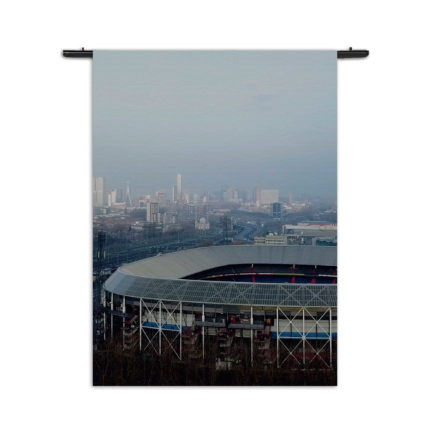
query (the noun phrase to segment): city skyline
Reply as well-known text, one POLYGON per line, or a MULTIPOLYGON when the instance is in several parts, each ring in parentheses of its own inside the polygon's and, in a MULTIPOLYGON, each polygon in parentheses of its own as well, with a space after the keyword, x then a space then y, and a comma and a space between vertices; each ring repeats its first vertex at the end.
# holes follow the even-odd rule
MULTIPOLYGON (((187 193, 190 199, 194 198, 195 195, 201 196, 205 193, 209 193, 211 194, 218 193, 223 189, 241 192, 247 193, 248 199, 251 199, 255 189, 259 188, 260 192, 263 191, 269 192, 270 191, 277 191, 278 199, 282 197, 287 201, 292 200, 294 195, 299 199, 304 195, 319 197, 334 197, 327 194, 314 194, 303 192, 299 194, 287 191, 282 193, 278 190, 266 190, 256 186, 250 188, 242 189, 233 185, 231 186, 225 187, 225 185, 221 185, 216 189, 212 190, 194 185, 194 188, 183 188, 182 195, 182 200, 187 193)), ((139 194, 133 193, 129 185, 129 181, 126 181, 126 186, 109 186, 103 177, 93 177, 93 185, 95 179, 102 179, 103 183, 105 184, 104 191, 109 192, 121 192, 126 193, 127 185, 130 189, 130 195, 132 200, 140 197, 144 197, 148 195, 157 196, 161 188, 157 186, 155 190, 147 190, 139 194)), ((163 193, 167 194, 165 198, 171 202, 176 200, 173 196, 174 192, 167 193, 163 188, 163 193)), ((171 188, 177 189, 177 185, 173 185, 171 188)))
POLYGON ((165 172, 181 172, 185 179, 181 189, 196 192, 188 185, 198 184, 205 189, 217 189, 220 184, 232 184, 239 189, 248 189, 258 184, 267 189, 278 189, 282 195, 289 192, 325 195, 337 198, 337 118, 336 63, 333 59, 334 51, 149 51, 136 53, 131 51, 96 51, 97 60, 94 64, 93 109, 93 176, 103 176, 108 184, 124 184, 127 180, 136 195, 160 188, 171 189, 175 181, 166 178, 165 172))
POLYGON ((312 195, 308 193, 297 194, 291 191, 281 193, 279 189, 271 190, 265 189, 260 186, 256 185, 246 189, 240 189, 234 186, 220 185, 216 190, 210 190, 194 185, 194 189, 182 188, 182 175, 177 173, 177 184, 172 186, 172 192, 168 193, 165 189, 158 187, 154 190, 147 190, 141 193, 134 193, 131 188, 127 180, 126 187, 127 191, 125 193, 123 188, 108 185, 103 177, 93 177, 93 206, 110 206, 109 201, 109 195, 103 197, 100 192, 107 194, 113 193, 112 202, 122 202, 123 196, 125 202, 132 206, 131 202, 149 196, 162 199, 164 206, 167 201, 172 202, 188 199, 190 203, 198 203, 194 200, 204 195, 212 196, 216 200, 215 196, 221 196, 223 192, 227 194, 227 199, 219 198, 220 201, 228 201, 241 199, 244 201, 261 201, 262 204, 269 204, 273 202, 278 202, 284 199, 286 203, 293 203, 295 199, 312 198, 331 198, 327 195, 312 195), (181 195, 177 190, 180 183, 181 185, 181 195), (97 190, 96 184, 101 184, 101 191, 99 186, 97 190), (243 194, 248 197, 242 199, 243 194), (130 201, 127 200, 130 196, 130 201))

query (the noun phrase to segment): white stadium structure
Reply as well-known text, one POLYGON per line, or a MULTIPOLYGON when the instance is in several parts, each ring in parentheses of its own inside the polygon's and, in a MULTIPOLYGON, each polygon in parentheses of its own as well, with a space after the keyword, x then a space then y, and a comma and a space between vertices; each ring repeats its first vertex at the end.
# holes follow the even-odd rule
POLYGON ((252 359, 278 363, 278 367, 290 364, 322 363, 329 368, 336 358, 337 342, 337 247, 301 246, 269 246, 241 245, 194 248, 137 261, 121 267, 105 282, 102 292, 103 330, 105 338, 121 334, 125 349, 139 348, 144 353, 162 354, 168 351, 181 360, 190 357, 197 360, 214 355, 217 361, 233 361, 237 351, 247 345, 252 359))

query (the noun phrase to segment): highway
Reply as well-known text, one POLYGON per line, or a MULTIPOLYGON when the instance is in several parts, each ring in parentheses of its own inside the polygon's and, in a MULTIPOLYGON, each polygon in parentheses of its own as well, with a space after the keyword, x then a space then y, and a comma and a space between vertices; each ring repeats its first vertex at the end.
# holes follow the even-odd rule
POLYGON ((254 238, 262 231, 262 227, 254 224, 251 224, 238 222, 234 225, 238 227, 242 230, 234 237, 235 240, 248 242, 250 243, 254 243, 254 238))
MULTIPOLYGON (((153 240, 146 242, 131 242, 124 244, 109 244, 109 237, 106 247, 106 257, 104 267, 117 267, 123 264, 150 257, 155 256, 159 253, 167 253, 196 246, 200 243, 208 239, 212 239, 214 244, 222 244, 225 235, 219 227, 216 231, 208 234, 197 235, 191 234, 177 240, 170 239, 164 242, 161 240, 153 240)), ((254 237, 258 235, 263 229, 258 225, 238 222, 234 224, 234 228, 241 230, 232 237, 238 241, 247 242, 251 244, 254 243, 254 237)), ((93 263, 95 266, 97 251, 97 242, 95 241, 93 247, 93 263)))
MULTIPOLYGON (((212 239, 214 242, 223 238, 222 232, 216 232, 211 234, 207 234, 199 236, 195 235, 189 235, 179 241, 171 239, 165 242, 159 240, 148 243, 147 242, 120 244, 122 245, 115 244, 109 245, 109 238, 106 248, 106 257, 104 267, 113 267, 132 262, 137 260, 151 257, 161 253, 173 252, 181 249, 193 247, 208 239, 212 239)), ((96 262, 97 248, 97 242, 94 242, 93 247, 93 266, 96 262)))

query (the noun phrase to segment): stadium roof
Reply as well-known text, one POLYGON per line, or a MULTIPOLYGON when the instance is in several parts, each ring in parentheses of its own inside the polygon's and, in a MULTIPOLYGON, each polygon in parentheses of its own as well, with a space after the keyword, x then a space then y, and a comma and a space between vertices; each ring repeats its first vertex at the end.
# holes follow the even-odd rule
POLYGON ((337 249, 333 247, 289 246, 253 246, 233 246, 200 248, 178 252, 135 262, 118 269, 106 282, 104 288, 113 293, 130 297, 152 300, 175 301, 221 305, 283 306, 284 307, 337 307, 337 284, 276 284, 209 281, 179 279, 178 273, 184 276, 219 266, 235 264, 310 264, 336 266, 337 249), (169 278, 165 274, 169 274, 173 277, 169 278))
POLYGON ((330 248, 315 246, 299 246, 240 245, 234 246, 203 247, 175 252, 134 262, 120 268, 122 273, 150 278, 179 279, 207 270, 228 265, 245 264, 289 264, 306 265, 337 266, 337 247, 330 248))

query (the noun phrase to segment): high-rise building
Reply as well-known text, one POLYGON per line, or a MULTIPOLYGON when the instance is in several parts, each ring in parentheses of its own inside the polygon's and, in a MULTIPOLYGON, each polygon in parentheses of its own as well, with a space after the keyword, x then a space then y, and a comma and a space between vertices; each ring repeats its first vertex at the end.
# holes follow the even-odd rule
POLYGON ((291 191, 289 194, 289 203, 290 205, 294 203, 294 195, 291 191))
POLYGON ((252 198, 253 202, 258 203, 262 202, 261 201, 261 191, 260 187, 257 187, 253 189, 253 196, 252 198))
POLYGON ((163 224, 176 224, 178 221, 178 214, 175 212, 167 212, 162 215, 163 224))
POLYGON ((168 207, 167 206, 167 195, 165 190, 163 189, 164 190, 157 191, 156 194, 159 206, 159 209, 168 207))
POLYGON ((101 177, 96 177, 98 178, 93 178, 93 206, 96 207, 101 207, 105 205, 104 179, 101 177))
POLYGON ((129 183, 127 180, 127 188, 126 192, 125 201, 127 207, 131 207, 132 205, 131 197, 130 192, 129 183))
POLYGON ((275 203, 280 201, 279 200, 279 191, 277 190, 261 190, 261 203, 262 205, 275 203))
POLYGON ((282 215, 281 203, 275 202, 276 203, 272 203, 272 214, 273 218, 280 219, 282 215))
POLYGON ((111 196, 111 204, 115 204, 117 202, 116 197, 117 199, 117 194, 116 190, 112 190, 110 194, 111 196))
POLYGON ((228 200, 227 189, 228 191, 227 187, 222 187, 220 193, 220 201, 228 201, 228 200))
POLYGON ((115 190, 110 191, 112 192, 107 193, 107 206, 110 207, 116 204, 117 202, 117 191, 115 190))
POLYGON ((178 195, 177 186, 175 186, 177 185, 173 186, 172 197, 172 201, 174 202, 178 200, 178 195))
POLYGON ((147 203, 147 221, 150 222, 159 222, 159 212, 158 203, 154 202, 149 202, 151 203, 147 203))
POLYGON ((182 181, 181 174, 178 174, 177 177, 177 190, 178 198, 176 199, 180 200, 182 197, 182 181))

